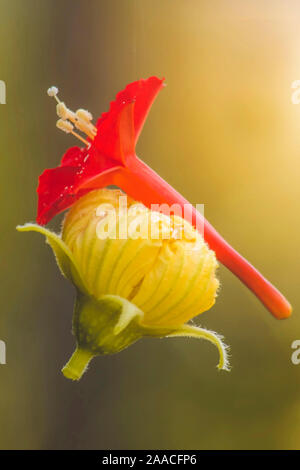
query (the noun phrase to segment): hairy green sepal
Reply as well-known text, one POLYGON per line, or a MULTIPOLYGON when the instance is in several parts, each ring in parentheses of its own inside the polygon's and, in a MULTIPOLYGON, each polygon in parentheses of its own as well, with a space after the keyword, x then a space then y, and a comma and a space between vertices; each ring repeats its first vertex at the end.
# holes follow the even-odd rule
POLYGON ((143 336, 143 332, 140 323, 144 313, 134 305, 125 299, 114 295, 106 295, 98 299, 78 292, 74 309, 73 324, 73 332, 76 338, 77 343, 77 347, 73 355, 62 371, 65 376, 73 380, 79 380, 86 369, 88 364, 92 358, 98 355, 113 354, 119 352, 135 342, 143 336))

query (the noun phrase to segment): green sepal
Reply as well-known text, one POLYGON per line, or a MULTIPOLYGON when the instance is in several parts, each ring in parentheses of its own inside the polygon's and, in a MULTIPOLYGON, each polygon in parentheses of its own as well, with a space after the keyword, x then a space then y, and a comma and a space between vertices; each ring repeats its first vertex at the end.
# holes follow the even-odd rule
POLYGON ((91 296, 87 296, 78 291, 73 316, 73 333, 76 337, 77 347, 70 360, 62 370, 65 377, 74 380, 79 380, 85 371, 91 359, 97 355, 101 355, 118 353, 144 336, 155 337, 191 337, 208 340, 217 346, 220 357, 218 368, 224 370, 229 370, 227 347, 218 334, 192 325, 186 324, 173 328, 150 327, 144 324, 144 314, 138 307, 124 298, 114 295, 105 295, 98 299, 91 296))
POLYGON ((21 232, 34 231, 40 233, 46 237, 46 241, 51 247, 55 256, 58 266, 62 274, 74 284, 77 288, 83 292, 87 293, 87 289, 81 275, 80 270, 75 260, 71 251, 61 238, 60 236, 41 226, 33 223, 29 223, 22 226, 17 226, 16 229, 21 232))
POLYGON ((228 357, 228 347, 223 341, 222 336, 212 331, 208 330, 188 324, 184 324, 170 333, 165 337, 192 337, 200 339, 205 339, 209 341, 214 344, 217 348, 219 352, 219 362, 217 366, 218 370, 224 370, 229 371, 230 369, 228 357))
POLYGON ((143 336, 143 330, 140 326, 140 322, 143 317, 143 312, 137 307, 126 299, 113 295, 107 295, 103 296, 99 299, 85 295, 78 291, 74 309, 73 322, 73 333, 76 337, 77 347, 73 355, 62 371, 65 376, 73 380, 79 380, 86 369, 88 364, 93 357, 98 355, 113 354, 119 352, 135 342, 143 336))

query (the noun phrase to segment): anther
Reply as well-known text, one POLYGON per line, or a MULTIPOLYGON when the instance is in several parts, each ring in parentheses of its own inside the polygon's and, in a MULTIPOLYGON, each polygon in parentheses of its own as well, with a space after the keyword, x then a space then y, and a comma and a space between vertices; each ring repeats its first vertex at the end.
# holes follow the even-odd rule
POLYGON ((85 123, 89 123, 91 122, 93 118, 92 114, 88 111, 83 109, 78 109, 75 114, 76 114, 77 117, 83 121, 87 122, 85 123))
POLYGON ((71 133, 73 131, 74 127, 70 122, 62 119, 59 119, 56 124, 56 125, 58 128, 66 133, 71 133))
POLYGON ((56 107, 57 114, 61 119, 66 120, 68 119, 73 121, 75 120, 75 116, 73 112, 69 110, 63 102, 59 102, 56 107))
POLYGON ((89 146, 90 145, 88 141, 86 140, 73 130, 74 128, 74 126, 68 121, 61 119, 59 119, 56 124, 56 125, 58 128, 66 133, 70 133, 80 140, 87 146, 89 146))
POLYGON ((69 109, 67 107, 64 102, 61 102, 57 96, 58 92, 58 87, 53 86, 48 89, 47 93, 50 97, 54 97, 58 104, 56 108, 57 114, 60 119, 57 123, 57 127, 65 132, 70 133, 77 137, 83 142, 89 145, 89 143, 78 134, 73 131, 74 126, 79 130, 84 133, 92 140, 93 140, 97 133, 97 128, 91 123, 92 117, 91 113, 83 109, 79 109, 75 113, 69 109), (72 127, 71 121, 74 125, 72 127))
POLYGON ((74 120, 70 117, 68 118, 73 121, 77 129, 83 132, 89 136, 92 140, 94 138, 97 132, 97 130, 91 123, 87 123, 84 121, 78 118, 78 117, 74 120))

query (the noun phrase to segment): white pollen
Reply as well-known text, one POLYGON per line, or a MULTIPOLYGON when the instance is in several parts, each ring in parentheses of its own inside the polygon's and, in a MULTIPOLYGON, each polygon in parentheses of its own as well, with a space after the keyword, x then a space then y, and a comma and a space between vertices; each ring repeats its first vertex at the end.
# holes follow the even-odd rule
POLYGON ((72 132, 74 127, 70 122, 65 120, 59 119, 56 124, 59 129, 67 133, 68 133, 72 132))
POLYGON ((76 112, 76 116, 80 119, 81 119, 87 123, 91 123, 89 122, 92 121, 93 117, 91 113, 89 111, 82 109, 78 109, 76 112))
POLYGON ((69 111, 65 104, 66 103, 61 102, 57 104, 56 108, 57 114, 61 119, 65 120, 69 118, 69 111))
POLYGON ((53 86, 51 87, 47 90, 47 92, 48 96, 53 97, 54 97, 58 94, 58 90, 59 91, 57 87, 53 86))

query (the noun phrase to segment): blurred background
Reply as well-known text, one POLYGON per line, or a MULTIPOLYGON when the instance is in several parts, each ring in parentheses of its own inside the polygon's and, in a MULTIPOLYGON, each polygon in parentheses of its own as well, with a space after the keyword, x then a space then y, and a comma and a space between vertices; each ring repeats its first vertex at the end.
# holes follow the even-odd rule
MULTIPOLYGON (((7 344, 7 365, 0 365, 0 449, 300 449, 300 367, 291 363, 291 343, 300 337, 299 290, 300 107, 291 103, 292 82, 300 78, 300 3, 296 0, 184 0, 0 0, 0 77, 7 85, 7 104, 0 107, 1 173, 1 293, 0 338, 7 344), (216 368, 217 351, 210 343, 184 339, 144 339, 118 355, 95 359, 79 384, 67 381, 59 372, 74 348, 71 325, 74 289, 60 276, 51 251, 39 234, 17 234, 15 225, 34 220, 37 206, 36 189, 38 176, 45 168, 56 166, 65 150, 76 142, 55 128, 55 106, 45 93, 49 86, 58 85, 62 99, 72 108, 84 107, 97 116, 107 109, 115 94, 129 82, 151 75, 164 76, 167 84, 152 108, 138 146, 138 155, 193 203, 205 204, 205 215, 228 241, 245 256, 288 297, 294 307, 294 315, 287 321, 276 321, 241 283, 222 266, 219 271, 222 287, 216 306, 196 320, 203 326, 223 334, 231 349, 232 372, 219 373, 216 368)), ((58 231, 62 215, 49 224, 58 231)))

